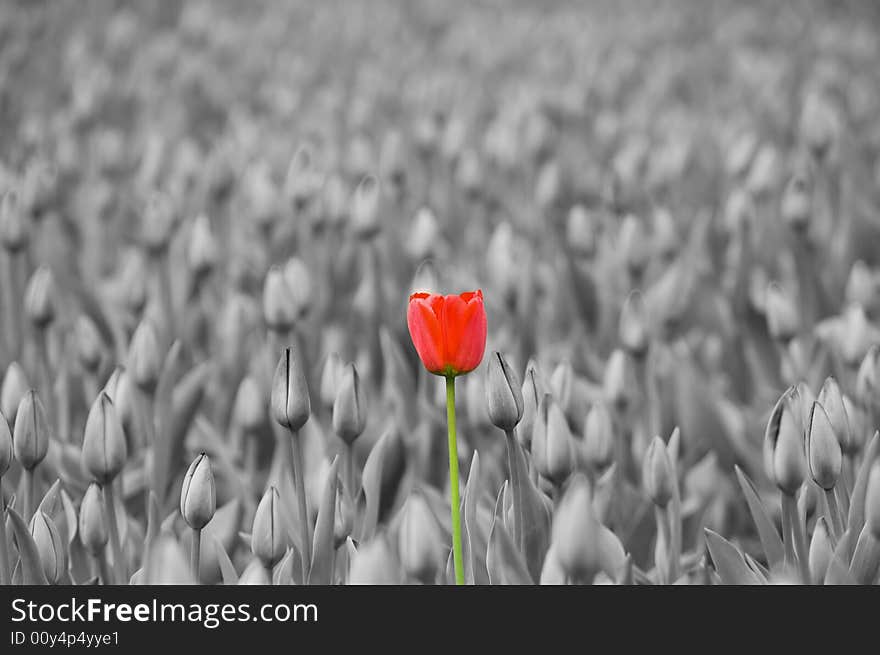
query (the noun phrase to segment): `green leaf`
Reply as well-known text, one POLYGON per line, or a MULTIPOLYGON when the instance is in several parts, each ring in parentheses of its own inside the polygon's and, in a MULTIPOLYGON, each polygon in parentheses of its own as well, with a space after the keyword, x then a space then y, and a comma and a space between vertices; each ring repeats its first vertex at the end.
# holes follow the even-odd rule
POLYGON ((16 546, 19 553, 21 582, 25 585, 48 585, 36 545, 30 532, 21 516, 14 509, 8 508, 8 516, 12 526, 16 546))
POLYGON ((751 481, 737 465, 735 469, 738 481, 747 502, 753 521, 755 525, 770 569, 773 569, 784 561, 784 548, 782 540, 759 497, 756 489, 751 481))
POLYGON ((759 580, 744 559, 739 550, 728 541, 710 529, 706 528, 705 533, 707 545, 716 570, 723 584, 728 585, 752 585, 759 584, 759 580))
POLYGON ((334 537, 335 514, 338 486, 339 457, 335 456, 327 473, 322 497, 316 521, 313 543, 311 568, 309 575, 309 583, 327 585, 332 583, 333 564, 335 558, 334 537))

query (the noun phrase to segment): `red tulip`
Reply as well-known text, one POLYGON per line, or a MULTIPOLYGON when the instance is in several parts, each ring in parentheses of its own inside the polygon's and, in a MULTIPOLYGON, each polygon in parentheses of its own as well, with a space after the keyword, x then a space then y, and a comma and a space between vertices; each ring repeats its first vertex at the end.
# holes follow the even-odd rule
POLYGON ((410 297, 407 315, 407 322, 411 337, 421 360, 427 370, 433 374, 449 377, 468 373, 477 367, 482 359, 486 343, 487 323, 481 290, 454 295, 443 295, 424 293, 414 293, 410 297))

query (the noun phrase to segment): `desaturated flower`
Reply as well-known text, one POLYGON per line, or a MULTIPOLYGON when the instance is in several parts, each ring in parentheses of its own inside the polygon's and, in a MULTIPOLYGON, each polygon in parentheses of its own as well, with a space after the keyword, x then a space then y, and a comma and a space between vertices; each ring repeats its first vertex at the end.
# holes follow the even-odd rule
POLYGON ((185 475, 181 489, 180 504, 180 512, 189 526, 196 530, 200 530, 211 521, 216 510, 216 494, 214 477, 209 457, 205 453, 201 453, 193 461, 185 475))

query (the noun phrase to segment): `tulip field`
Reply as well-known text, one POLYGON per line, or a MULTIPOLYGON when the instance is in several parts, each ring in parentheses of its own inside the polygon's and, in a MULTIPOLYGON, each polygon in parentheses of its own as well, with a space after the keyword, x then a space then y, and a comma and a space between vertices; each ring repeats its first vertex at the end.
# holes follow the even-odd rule
POLYGON ((668 1, 381 0, 8 2, 0 2, 0 585, 476 585, 877 584, 880 571, 880 6, 870 2, 668 1))

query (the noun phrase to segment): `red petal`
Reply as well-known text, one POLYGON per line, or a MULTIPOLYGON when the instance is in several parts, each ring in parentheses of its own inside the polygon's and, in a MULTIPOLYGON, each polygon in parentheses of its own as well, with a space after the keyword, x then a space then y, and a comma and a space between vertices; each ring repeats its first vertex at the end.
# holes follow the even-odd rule
MULTIPOLYGON (((437 374, 442 373, 444 365, 444 353, 443 332, 440 320, 432 305, 437 306, 437 302, 433 302, 435 297, 422 297, 424 294, 413 294, 410 300, 407 313, 407 322, 412 341, 423 364, 428 371, 437 374)), ((440 306, 442 309, 442 297, 440 297, 440 306)))

